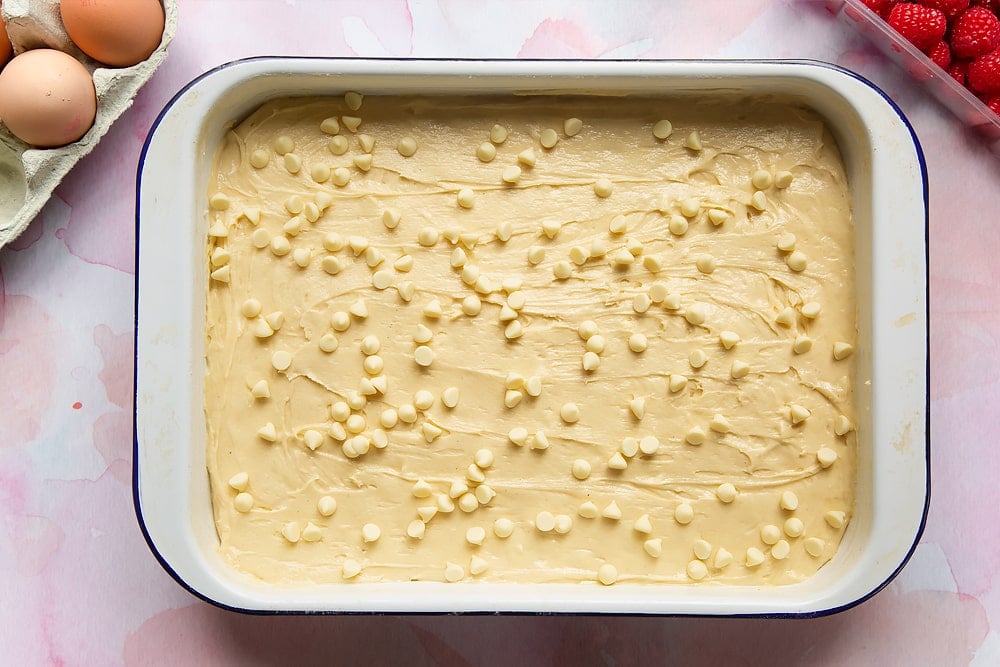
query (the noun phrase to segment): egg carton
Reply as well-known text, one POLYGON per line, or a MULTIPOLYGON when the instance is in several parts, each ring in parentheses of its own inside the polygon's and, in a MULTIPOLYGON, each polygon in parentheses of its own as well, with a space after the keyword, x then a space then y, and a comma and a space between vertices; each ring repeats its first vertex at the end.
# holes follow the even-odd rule
POLYGON ((20 235, 43 207, 55 188, 78 161, 92 151, 116 119, 130 107, 136 94, 167 56, 167 47, 175 33, 178 15, 177 0, 162 0, 165 16, 165 29, 159 46, 147 59, 133 66, 121 68, 108 68, 87 56, 75 46, 68 36, 62 23, 58 0, 3 0, 2 14, 15 55, 37 48, 52 48, 68 53, 79 60, 93 76, 98 102, 95 123, 80 140, 59 148, 36 149, 18 139, 0 122, 0 249, 20 235))

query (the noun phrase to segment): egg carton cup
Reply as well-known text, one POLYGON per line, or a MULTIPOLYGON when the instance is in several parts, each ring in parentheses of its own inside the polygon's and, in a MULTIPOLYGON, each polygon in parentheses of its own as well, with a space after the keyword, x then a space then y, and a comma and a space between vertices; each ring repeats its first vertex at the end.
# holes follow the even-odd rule
POLYGON ((136 94, 167 56, 167 48, 175 33, 178 15, 177 0, 162 0, 165 16, 165 29, 159 45, 147 59, 133 66, 121 68, 109 68, 87 56, 75 46, 67 34, 61 20, 58 0, 3 0, 2 14, 15 55, 35 48, 53 48, 67 53, 78 59, 93 76, 98 103, 94 124, 82 138, 71 144, 58 148, 36 149, 17 138, 0 122, 0 248, 19 236, 44 206, 55 188, 79 160, 92 151, 111 126, 131 105, 136 94))

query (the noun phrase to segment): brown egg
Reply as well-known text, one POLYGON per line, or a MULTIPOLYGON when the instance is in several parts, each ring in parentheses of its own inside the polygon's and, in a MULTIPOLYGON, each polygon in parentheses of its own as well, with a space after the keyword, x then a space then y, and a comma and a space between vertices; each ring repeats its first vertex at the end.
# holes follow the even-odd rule
POLYGON ((90 129, 95 119, 97 103, 93 79, 85 67, 73 57, 53 49, 36 49, 17 55, 0 73, 0 118, 12 133, 27 143, 40 148, 57 147, 76 141, 90 129))
POLYGON ((60 9, 63 23, 70 38, 83 52, 101 63, 115 67, 124 67, 134 65, 146 59, 160 45, 165 23, 164 12, 160 0, 60 0, 60 9))

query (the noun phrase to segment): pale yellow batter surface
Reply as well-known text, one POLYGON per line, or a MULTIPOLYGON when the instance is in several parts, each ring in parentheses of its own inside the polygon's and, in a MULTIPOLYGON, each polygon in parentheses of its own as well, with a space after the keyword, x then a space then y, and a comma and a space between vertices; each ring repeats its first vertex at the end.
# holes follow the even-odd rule
POLYGON ((856 466, 853 344, 856 336, 853 236, 848 185, 836 146, 819 117, 775 102, 565 98, 349 98, 268 102, 228 134, 209 186, 206 415, 209 471, 221 556, 237 570, 276 583, 401 580, 781 584, 806 579, 833 556, 852 511, 856 466))

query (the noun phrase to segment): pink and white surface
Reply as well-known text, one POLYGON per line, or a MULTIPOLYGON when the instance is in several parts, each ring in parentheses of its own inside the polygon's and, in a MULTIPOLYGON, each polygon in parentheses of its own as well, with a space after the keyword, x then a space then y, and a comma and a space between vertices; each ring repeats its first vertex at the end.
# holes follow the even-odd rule
POLYGON ((461 0, 180 0, 180 26, 169 58, 94 153, 80 162, 24 236, 0 252, 0 578, 4 589, 0 609, 0 660, 3 664, 132 665, 398 662, 408 664, 631 664, 636 662, 987 665, 1000 664, 1000 500, 997 402, 1000 397, 1000 270, 994 267, 1000 244, 1000 161, 914 82, 861 37, 830 17, 821 2, 782 0, 711 1, 461 0), (132 510, 131 485, 135 170, 142 141, 159 110, 184 83, 214 65, 252 55, 579 58, 809 58, 838 63, 876 82, 902 107, 924 145, 930 185, 931 390, 933 495, 927 529, 909 565, 889 588, 859 607, 828 618, 804 621, 705 619, 508 617, 250 617, 222 611, 191 597, 159 567, 143 541, 132 510))

